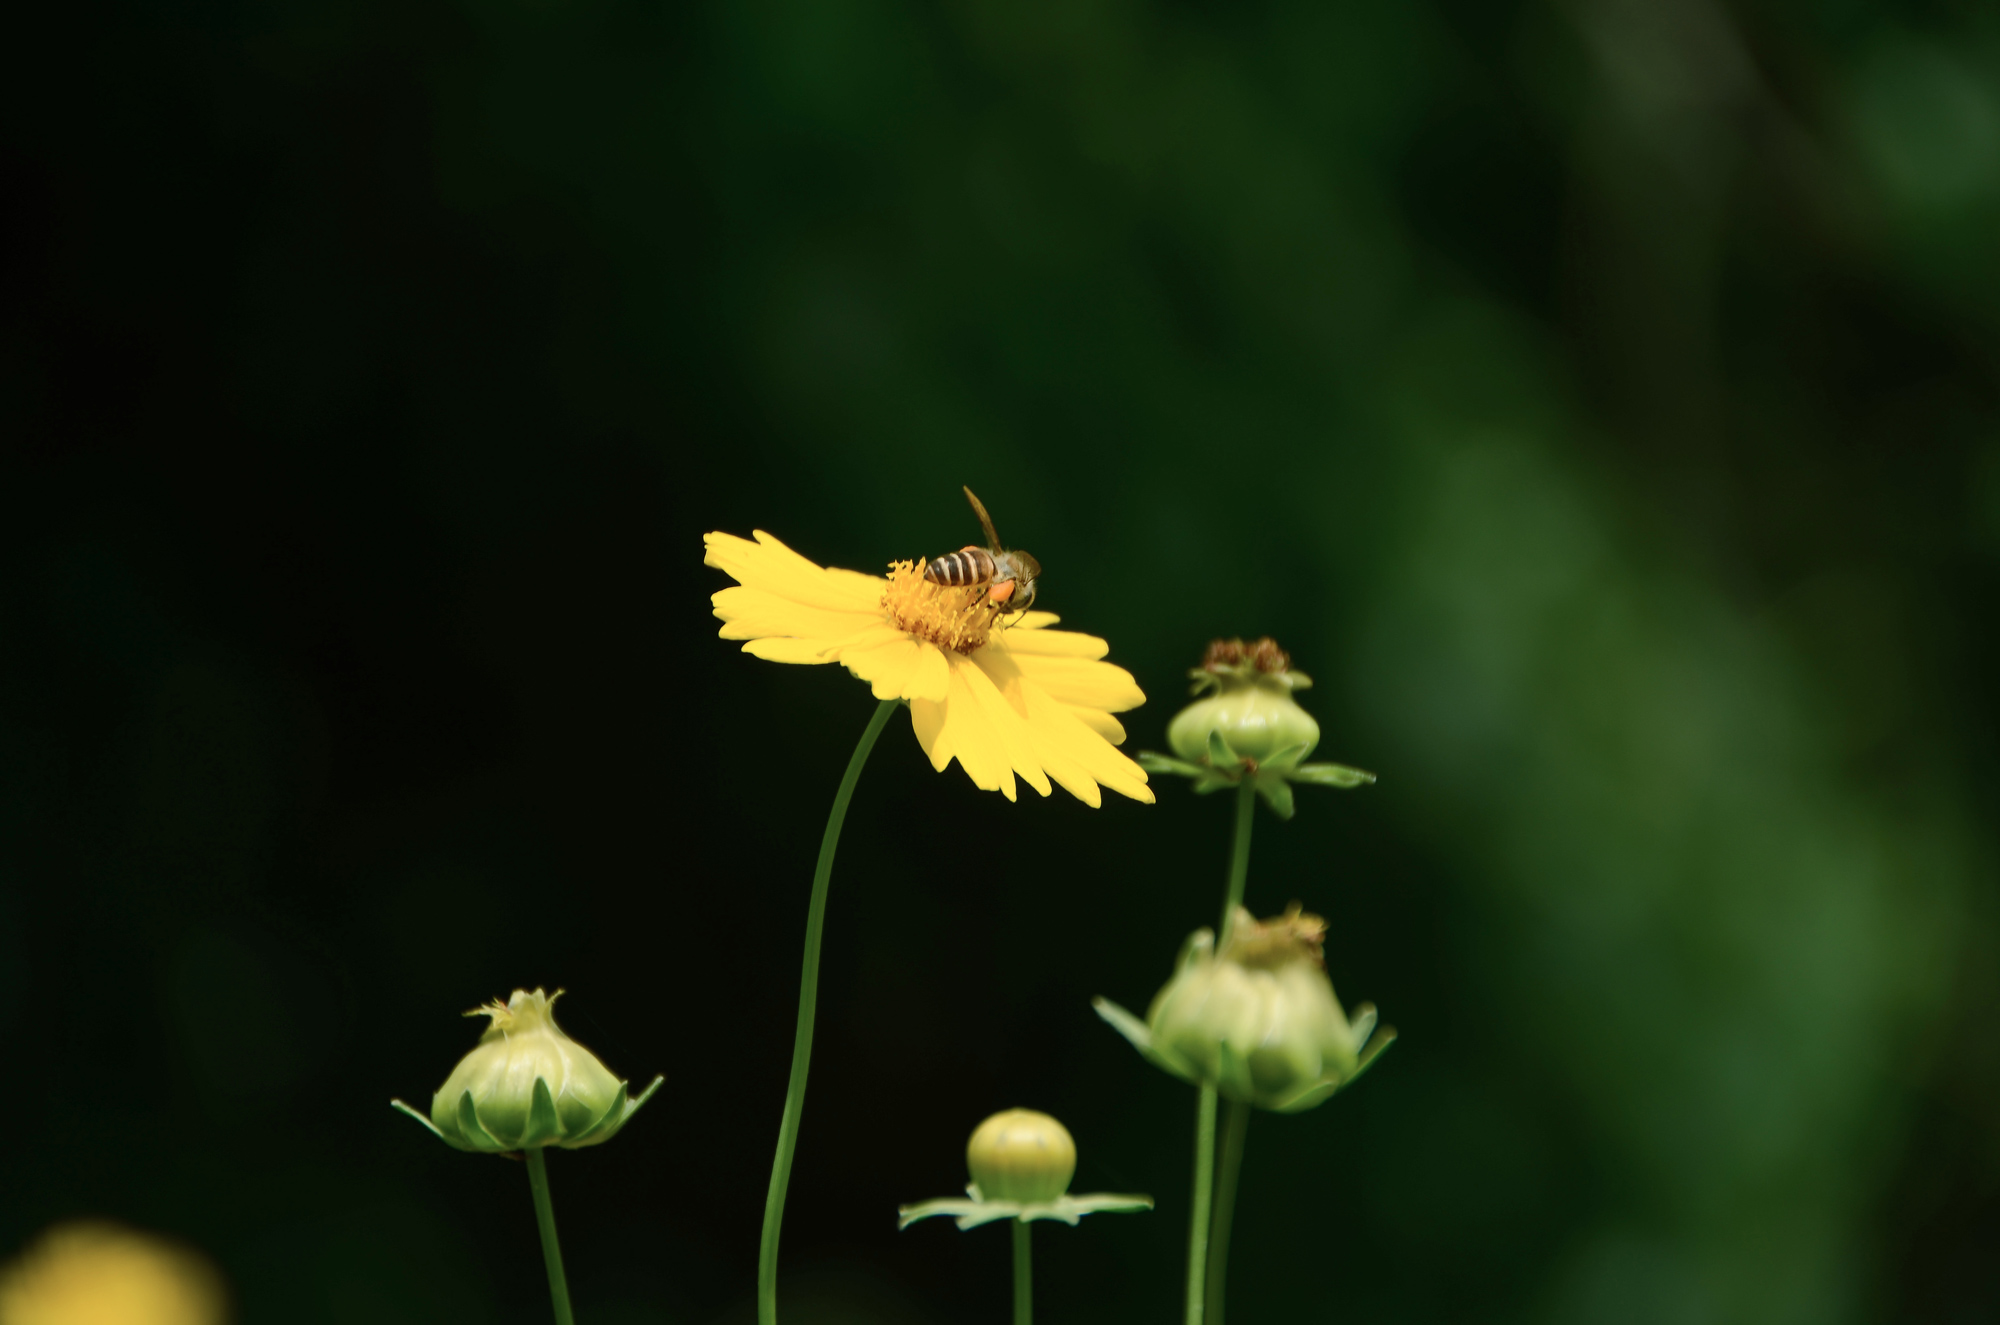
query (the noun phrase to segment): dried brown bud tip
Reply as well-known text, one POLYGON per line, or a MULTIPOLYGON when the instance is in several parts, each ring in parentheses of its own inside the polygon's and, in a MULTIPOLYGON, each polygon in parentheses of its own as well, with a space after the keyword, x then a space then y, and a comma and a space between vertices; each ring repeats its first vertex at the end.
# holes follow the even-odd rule
POLYGON ((1247 664, 1264 673, 1283 673, 1289 669, 1290 657, 1269 635, 1247 643, 1241 639, 1213 640, 1208 647, 1202 664, 1204 671, 1219 672, 1235 670, 1247 664))

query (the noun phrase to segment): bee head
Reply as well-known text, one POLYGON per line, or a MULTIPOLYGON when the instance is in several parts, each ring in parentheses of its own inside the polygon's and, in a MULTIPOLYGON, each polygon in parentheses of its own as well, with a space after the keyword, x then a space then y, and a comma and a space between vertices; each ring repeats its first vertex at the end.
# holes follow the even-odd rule
POLYGON ((1016 610, 1027 611, 1035 600, 1041 568, 1035 558, 1018 550, 1012 553, 1017 563, 1019 573, 1016 594, 1016 610))

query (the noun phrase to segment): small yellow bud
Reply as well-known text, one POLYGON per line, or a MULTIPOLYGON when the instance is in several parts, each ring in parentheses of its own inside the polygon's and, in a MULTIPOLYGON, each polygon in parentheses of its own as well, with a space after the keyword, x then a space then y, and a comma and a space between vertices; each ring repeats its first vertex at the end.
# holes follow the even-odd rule
POLYGON ((972 1178, 984 1199, 1028 1203, 1051 1203, 1066 1192, 1078 1159, 1073 1137, 1060 1122, 1047 1114, 1025 1109, 1010 1109, 988 1117, 972 1134, 967 1147, 967 1165, 972 1178))
POLYGON ((659 1077, 636 1099, 628 1099, 628 1085, 558 1027, 551 1012, 557 996, 517 989, 505 1005, 497 1000, 465 1015, 491 1018, 477 1046, 461 1060, 435 1095, 428 1120, 397 1100, 395 1106, 424 1122, 449 1144, 468 1151, 507 1152, 552 1145, 573 1149, 610 1139, 661 1084, 659 1077))

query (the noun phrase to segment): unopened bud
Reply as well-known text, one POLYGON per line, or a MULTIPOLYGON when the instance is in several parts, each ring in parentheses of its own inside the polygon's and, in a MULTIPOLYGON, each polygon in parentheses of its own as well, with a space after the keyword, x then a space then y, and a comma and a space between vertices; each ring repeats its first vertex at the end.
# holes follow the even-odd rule
POLYGON ((899 1229, 933 1216, 953 1216, 961 1231, 1006 1218, 1023 1221, 1054 1220, 1075 1225, 1084 1214, 1103 1212, 1128 1212, 1153 1208, 1150 1196, 1105 1193, 1070 1195, 1067 1189, 1076 1167, 1077 1153, 1072 1136, 1058 1120, 1042 1112, 1016 1108, 991 1115, 976 1128, 967 1145, 967 1163, 972 1179, 963 1198, 941 1198, 899 1207, 899 1229))
POLYGON ((1024 1109, 1010 1109, 987 1118, 973 1133, 967 1146, 967 1165, 972 1178, 985 1199, 1037 1203, 1053 1201, 1065 1192, 1076 1168, 1077 1156, 1073 1139, 1062 1123, 1045 1113, 1024 1109))
POLYGON ((491 1018, 477 1046, 461 1060, 435 1095, 428 1120, 397 1100, 395 1106, 422 1121, 448 1143, 463 1150, 498 1153, 548 1146, 575 1148, 607 1141, 651 1096, 661 1083, 659 1077, 636 1099, 628 1098, 628 1083, 615 1077, 593 1054, 563 1033, 552 1016, 555 995, 517 989, 507 1003, 494 1002, 466 1014, 491 1018))
POLYGON ((1219 736, 1233 755, 1260 765, 1281 752, 1290 752, 1288 763, 1303 760, 1317 745, 1321 734, 1316 720, 1293 700, 1294 692, 1311 686, 1310 677, 1291 669, 1289 657, 1269 636, 1246 645, 1242 640, 1217 640, 1210 645, 1202 667, 1192 672, 1197 700, 1172 718, 1168 732, 1169 745, 1182 760, 1199 763, 1209 759, 1211 735, 1219 736))
POLYGON ((1175 974, 1155 997, 1144 1022, 1106 1000, 1096 1000, 1097 1011, 1156 1063, 1184 1079, 1214 1085, 1225 1097, 1286 1113, 1315 1105, 1355 1078, 1394 1037, 1393 1029, 1374 1033, 1376 1010, 1364 1004, 1351 1024, 1340 1005, 1322 964, 1323 922, 1294 906, 1285 915, 1260 923, 1240 907, 1219 953, 1211 930, 1198 930, 1185 946, 1175 974))

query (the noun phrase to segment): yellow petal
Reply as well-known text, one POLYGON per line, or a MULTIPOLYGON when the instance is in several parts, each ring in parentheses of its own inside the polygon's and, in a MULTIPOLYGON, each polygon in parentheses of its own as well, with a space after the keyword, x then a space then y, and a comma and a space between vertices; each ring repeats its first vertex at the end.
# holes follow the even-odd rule
POLYGON ((1097 709, 1081 706, 1067 706, 1074 717, 1112 745, 1124 744, 1127 734, 1121 723, 1109 714, 1097 709))
POLYGON ((1143 704, 1146 698, 1129 672, 1113 664, 1074 657, 1060 657, 1016 653, 1020 669, 1052 697, 1073 708, 1089 708, 1108 713, 1127 711, 1143 704))
POLYGON ((720 633, 723 638, 755 638, 767 635, 841 638, 882 619, 877 611, 832 610, 803 603, 762 589, 739 585, 725 588, 710 595, 715 615, 726 623, 720 633))
POLYGON ((966 686, 995 735, 1011 767, 1044 797, 1050 794, 1050 785, 1038 759, 1024 719, 1024 711, 1019 711, 1001 692, 976 655, 969 657, 955 655, 954 671, 963 675, 966 686))
POLYGON ((1030 677, 1022 676, 1019 687, 1028 709, 1030 727, 1045 746, 1044 763, 1047 768, 1049 756, 1074 760, 1090 776, 1109 789, 1145 803, 1153 803, 1144 770, 1124 756, 1082 722, 1073 711, 1049 697, 1030 677))
MULTIPOLYGON (((1028 729, 1038 760, 1051 778, 1080 800, 1094 809, 1101 806, 1102 798, 1098 783, 1080 761, 1065 752, 1063 740, 1030 717, 1028 729)), ((1032 715, 1041 704, 1056 707, 1046 696, 1037 695, 1030 699, 1027 684, 1017 680, 1013 688, 1032 715)))
POLYGON ((858 678, 870 682, 876 698, 883 700, 903 699, 912 697, 911 683, 920 663, 923 646, 900 633, 886 642, 858 648, 851 647, 840 650, 840 662, 858 678))
POLYGON ((705 535, 706 563, 724 570, 746 586, 794 600, 803 605, 838 611, 872 610, 878 603, 887 582, 846 571, 831 574, 762 530, 755 531, 755 542, 720 532, 705 535))
POLYGON ((828 642, 820 639, 801 639, 789 637, 764 637, 751 640, 743 645, 743 651, 769 661, 792 664, 819 664, 833 661, 828 652, 828 642))
POLYGON ((1103 639, 1075 632, 1043 629, 1020 630, 1011 627, 994 633, 989 647, 998 647, 1014 654, 1092 659, 1100 659, 1108 653, 1108 644, 1103 639))
POLYGON ((919 642, 921 654, 911 680, 911 698, 942 701, 948 695, 950 666, 944 651, 927 642, 919 642))
POLYGON ((949 743, 952 753, 977 786, 986 790, 1002 790, 1010 800, 1016 799, 1014 777, 998 734, 984 718, 966 680, 967 668, 954 664, 951 669, 949 690, 943 709, 942 737, 949 743))
POLYGON ((931 761, 935 771, 942 772, 953 758, 952 750, 943 733, 946 708, 943 700, 914 699, 910 704, 913 730, 921 746, 931 761))

